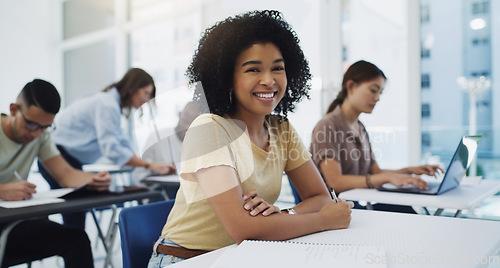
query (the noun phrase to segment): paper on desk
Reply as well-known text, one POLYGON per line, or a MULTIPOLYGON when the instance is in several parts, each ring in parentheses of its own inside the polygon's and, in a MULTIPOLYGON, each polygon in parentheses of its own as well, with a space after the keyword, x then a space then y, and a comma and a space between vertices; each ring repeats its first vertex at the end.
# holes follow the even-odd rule
POLYGON ((63 202, 66 200, 59 198, 44 196, 37 196, 37 194, 35 194, 33 198, 28 200, 16 201, 6 201, 0 200, 0 207, 9 208, 16 208, 27 207, 46 204, 63 202))
MULTIPOLYGON (((42 192, 34 194, 34 198, 45 199, 56 198, 60 198, 76 190, 82 188, 80 187, 76 188, 66 188, 54 189, 47 191, 42 192)), ((88 184, 84 185, 85 186, 88 184)))
POLYGON ((166 183, 178 183, 180 182, 179 177, 177 174, 172 174, 170 175, 159 175, 149 176, 143 179, 142 182, 147 182, 166 183))
POLYGON ((422 250, 422 248, 418 234, 397 229, 397 228, 380 229, 374 230, 372 229, 368 230, 357 228, 347 228, 349 229, 333 230, 320 232, 292 239, 288 240, 292 242, 303 243, 314 243, 323 244, 327 243, 340 244, 363 245, 382 246, 389 252, 393 253, 404 252, 418 252, 422 250))
POLYGON ((288 241, 259 241, 245 240, 236 248, 223 253, 210 268, 228 268, 237 267, 241 268, 266 267, 285 267, 294 268, 313 267, 317 268, 326 267, 367 267, 374 268, 387 266, 383 263, 369 263, 367 256, 374 257, 385 258, 385 251, 383 247, 333 244, 295 243, 288 241), (248 256, 255 256, 257 262, 247 261, 241 261, 248 258, 248 256))
POLYGON ((76 188, 67 188, 53 189, 48 191, 38 192, 33 195, 32 199, 27 200, 15 201, 6 201, 0 200, 0 207, 11 208, 16 208, 33 206, 45 204, 64 202, 65 200, 61 198, 71 193, 85 188, 89 184, 85 184, 81 186, 76 188))
POLYGON ((121 170, 120 166, 116 165, 108 164, 88 164, 82 166, 82 170, 86 172, 97 173, 102 171, 115 172, 119 171, 121 170))

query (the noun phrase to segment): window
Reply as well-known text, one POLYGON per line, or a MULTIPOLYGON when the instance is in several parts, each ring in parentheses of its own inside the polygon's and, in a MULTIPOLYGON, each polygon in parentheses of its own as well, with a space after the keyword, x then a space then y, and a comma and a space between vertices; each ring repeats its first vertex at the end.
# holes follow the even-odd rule
POLYGON ((79 35, 90 33, 94 31, 100 30, 113 25, 115 16, 114 5, 114 0, 67 0, 63 2, 63 33, 64 39, 75 37, 79 35), (87 19, 91 16, 91 20, 87 19))
POLYGON ((429 58, 430 56, 430 49, 426 48, 422 46, 421 51, 421 57, 422 59, 429 58))
POLYGON ((421 77, 421 87, 422 89, 426 89, 430 88, 430 82, 431 84, 430 78, 430 74, 422 74, 421 77))
POLYGON ((477 105, 480 106, 486 107, 490 106, 491 102, 491 99, 486 99, 488 100, 481 100, 477 102, 477 105))
POLYGON ((472 41, 472 45, 475 46, 484 45, 488 45, 490 43, 490 39, 488 38, 473 38, 472 41))
POLYGON ((422 146, 429 147, 431 146, 431 137, 430 133, 426 132, 422 132, 422 137, 421 135, 422 142, 422 146))
POLYGON ((421 5, 421 23, 425 23, 430 21, 430 9, 429 5, 421 5))
MULTIPOLYGON (((410 35, 407 19, 408 5, 407 1, 395 0, 374 1, 356 0, 342 0, 343 6, 341 22, 342 45, 346 48, 345 59, 342 65, 344 72, 353 63, 359 60, 364 60, 374 63, 385 73, 389 80, 382 96, 383 104, 378 105, 376 111, 368 115, 361 115, 360 119, 366 127, 370 136, 373 150, 377 152, 377 161, 385 167, 398 169, 405 166, 414 161, 411 148, 413 145, 408 142, 412 126, 408 118, 416 115, 410 114, 410 108, 406 105, 400 106, 403 100, 410 103, 411 93, 409 89, 408 79, 398 79, 404 77, 408 77, 408 73, 413 73, 409 69, 408 57, 403 56, 408 52, 408 47, 413 46, 418 47, 418 44, 409 43, 407 39, 401 37, 410 35), (387 121, 387 118, 394 118, 394 105, 401 108, 397 119, 387 121)), ((412 110, 419 109, 420 104, 414 104, 412 110)), ((334 3, 340 1, 323 1, 334 3)), ((338 89, 341 85, 336 85, 338 89)), ((421 116, 417 114, 417 119, 421 116)))
POLYGON ((491 76, 489 71, 473 71, 475 72, 471 72, 471 77, 477 78, 482 76, 487 77, 491 76))
POLYGON ((425 153, 440 157, 441 163, 445 163, 452 157, 450 154, 461 136, 469 134, 471 130, 476 129, 476 133, 484 134, 479 144, 477 165, 483 172, 483 178, 490 179, 498 179, 498 171, 500 167, 500 121, 497 116, 500 99, 500 94, 494 94, 499 91, 500 71, 500 62, 498 56, 500 47, 492 45, 493 41, 500 39, 500 33, 493 30, 494 21, 493 17, 500 13, 500 5, 491 5, 492 1, 480 0, 446 2, 442 1, 420 0, 421 5, 429 5, 434 12, 432 21, 420 25, 420 39, 424 41, 427 36, 432 35, 447 38, 435 38, 433 43, 427 47, 432 50, 432 57, 421 63, 422 89, 427 82, 427 76, 432 78, 432 91, 421 91, 422 119, 421 123, 422 139, 422 159, 426 159, 425 153), (476 96, 475 103, 471 105, 470 95, 457 84, 457 79, 462 76, 466 77, 468 84, 473 85, 481 75, 491 80, 491 88, 482 90, 476 96), (479 18, 485 21, 485 27, 479 28, 471 27, 470 22, 479 18), (476 115, 476 127, 470 126, 470 117, 476 115), (428 142, 428 136, 432 137, 432 142, 428 142))
POLYGON ((423 103, 421 107, 422 118, 430 118, 431 114, 430 104, 426 103, 423 103))
POLYGON ((475 15, 480 14, 484 14, 489 12, 489 1, 481 1, 479 2, 474 2, 472 5, 472 14, 475 15))
POLYGON ((65 78, 64 81, 64 87, 72 90, 66 90, 64 96, 66 105, 70 104, 74 101, 84 96, 98 92, 114 81, 114 73, 115 69, 114 64, 114 43, 112 39, 108 39, 101 42, 68 50, 63 54, 65 78))

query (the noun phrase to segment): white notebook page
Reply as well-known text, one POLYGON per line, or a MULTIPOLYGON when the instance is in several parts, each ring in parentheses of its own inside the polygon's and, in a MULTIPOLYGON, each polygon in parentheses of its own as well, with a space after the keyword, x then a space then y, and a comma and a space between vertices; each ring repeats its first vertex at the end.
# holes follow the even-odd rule
POLYGON ((215 268, 230 268, 237 267, 241 268, 270 267, 285 267, 289 268, 310 267, 320 268, 325 267, 371 267, 375 268, 380 267, 387 267, 382 263, 374 263, 370 261, 376 258, 380 259, 385 258, 385 251, 383 247, 373 246, 339 245, 334 245, 302 243, 267 241, 259 241, 245 240, 236 248, 227 251, 210 267, 215 268))

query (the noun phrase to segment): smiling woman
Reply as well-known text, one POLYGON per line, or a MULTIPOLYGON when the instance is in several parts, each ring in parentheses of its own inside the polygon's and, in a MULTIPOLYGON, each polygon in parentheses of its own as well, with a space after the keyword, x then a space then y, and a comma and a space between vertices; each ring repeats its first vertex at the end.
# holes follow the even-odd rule
POLYGON ((350 225, 350 204, 346 202, 335 203, 331 198, 305 147, 286 116, 301 98, 308 95, 310 75, 308 64, 299 45, 299 39, 278 11, 254 11, 226 19, 205 30, 187 73, 191 83, 201 81, 203 87, 197 87, 194 95, 195 101, 207 103, 211 112, 200 115, 192 122, 184 138, 180 175, 182 179, 175 204, 156 244, 148 268, 160 267, 206 251, 213 250, 248 239, 282 240, 324 230, 346 228, 350 225), (273 204, 279 196, 284 171, 299 191, 304 201, 291 209, 282 211, 273 204))
POLYGON ((287 79, 283 57, 277 46, 272 43, 266 43, 262 44, 255 44, 240 54, 236 61, 234 72, 234 86, 230 93, 234 96, 235 108, 232 118, 242 119, 247 116, 257 115, 264 116, 270 114, 279 103, 283 97, 287 86, 287 79))

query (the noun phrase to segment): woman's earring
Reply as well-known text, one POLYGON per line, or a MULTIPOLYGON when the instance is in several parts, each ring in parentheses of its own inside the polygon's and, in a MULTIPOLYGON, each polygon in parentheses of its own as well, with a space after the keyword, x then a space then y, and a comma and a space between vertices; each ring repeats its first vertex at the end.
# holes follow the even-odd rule
POLYGON ((232 105, 232 91, 229 92, 229 97, 230 105, 232 105))

